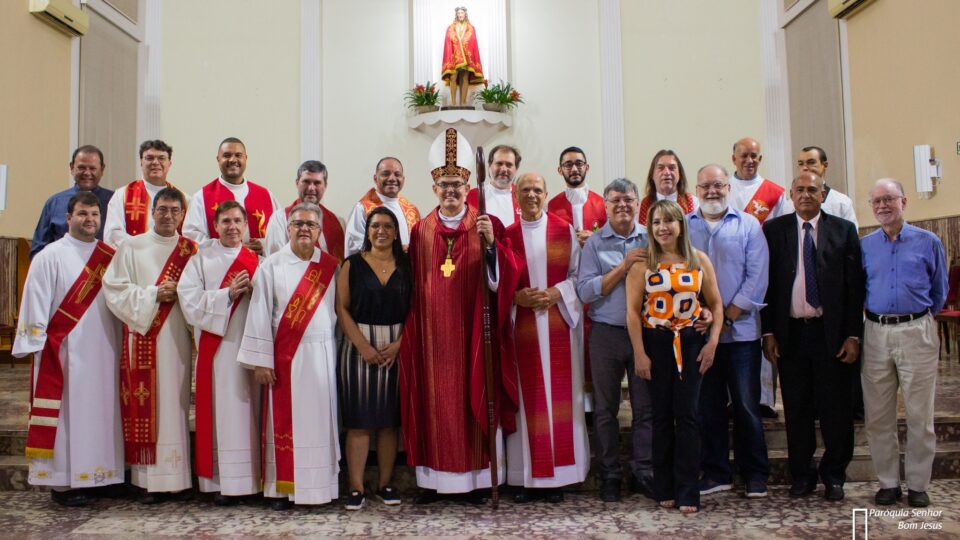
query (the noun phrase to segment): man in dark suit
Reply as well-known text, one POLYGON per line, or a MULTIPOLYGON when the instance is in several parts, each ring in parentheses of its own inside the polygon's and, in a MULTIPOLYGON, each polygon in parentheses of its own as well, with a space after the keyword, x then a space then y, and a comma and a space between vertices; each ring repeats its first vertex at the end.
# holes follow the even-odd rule
POLYGON ((824 498, 833 501, 842 500, 846 468, 852 457, 854 442, 851 379, 857 375, 854 365, 859 353, 863 322, 864 279, 859 242, 855 226, 851 222, 820 211, 825 192, 822 179, 813 172, 803 172, 793 180, 790 193, 796 212, 766 222, 763 229, 770 251, 769 278, 765 307, 761 313, 763 347, 768 358, 777 363, 780 374, 788 441, 788 457, 793 483, 789 493, 793 497, 803 497, 815 491, 818 477, 812 460, 816 449, 815 420, 819 416, 825 451, 819 465, 819 476, 825 486, 824 498))

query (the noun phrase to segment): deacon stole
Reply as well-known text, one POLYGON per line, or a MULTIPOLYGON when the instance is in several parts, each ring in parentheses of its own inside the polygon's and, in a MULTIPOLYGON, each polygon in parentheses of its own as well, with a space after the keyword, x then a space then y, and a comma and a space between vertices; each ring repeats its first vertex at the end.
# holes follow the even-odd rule
POLYGON ((102 241, 98 241, 90 257, 47 325, 46 339, 41 353, 35 391, 31 379, 31 407, 26 448, 26 457, 52 459, 64 385, 64 375, 61 362, 60 351, 63 342, 98 296, 105 271, 114 256, 114 250, 102 241))
MULTIPOLYGON (((643 198, 641 202, 638 218, 640 224, 645 226, 647 223, 647 219, 650 207, 657 201, 656 193, 643 198)), ((681 197, 678 192, 677 203, 681 208, 684 214, 688 214, 694 211, 694 204, 693 197, 688 193, 684 193, 681 197)))
MULTIPOLYGON (((478 188, 473 188, 468 193, 466 197, 466 204, 477 209, 479 208, 478 192, 478 188)), ((515 218, 514 219, 514 224, 518 221, 521 212, 515 197, 515 185, 511 184, 511 198, 512 206, 515 218)))
MULTIPOLYGON (((199 341, 196 366, 195 421, 195 459, 198 477, 213 478, 213 379, 212 374, 214 357, 224 337, 206 331, 202 331, 199 341)), ((229 268, 218 288, 222 289, 228 287, 238 274, 245 269, 252 280, 258 265, 258 256, 248 249, 241 247, 238 255, 229 268)), ((228 323, 241 302, 239 298, 232 302, 228 323)))
MULTIPOLYGON (((260 239, 265 237, 266 227, 273 212, 273 206, 269 191, 265 188, 246 180, 248 191, 245 199, 242 203, 246 211, 249 230, 249 238, 254 239, 260 239)), ((233 192, 222 184, 219 179, 215 179, 202 188, 204 208, 207 224, 209 238, 220 238, 214 227, 215 222, 214 217, 219 203, 228 200, 234 200, 233 192)))
MULTIPOLYGON (((535 312, 530 308, 517 306, 514 335, 516 344, 517 360, 531 458, 532 474, 534 478, 554 477, 554 467, 575 464, 573 437, 573 405, 570 328, 563 318, 558 306, 554 305, 548 310, 551 394, 548 401, 544 379, 535 312)), ((546 252, 547 287, 552 287, 567 279, 571 253, 570 225, 564 220, 547 213, 546 252)), ((526 261, 522 225, 517 223, 506 229, 505 236, 521 259, 526 261)), ((525 268, 520 275, 517 289, 530 287, 529 270, 525 268)))
MULTIPOLYGON (((322 234, 325 240, 327 248, 327 252, 337 258, 338 262, 342 262, 344 258, 344 240, 345 236, 343 228, 336 216, 322 204, 317 204, 321 208, 322 216, 322 234)), ((285 208, 285 214, 288 220, 292 209, 297 205, 301 203, 300 199, 296 199, 292 204, 285 208)), ((319 239, 317 245, 319 248, 319 239)))
MULTIPOLYGON (((126 463, 132 465, 151 465, 156 463, 156 448, 158 424, 156 403, 157 395, 157 336, 174 306, 175 302, 161 302, 158 311, 146 335, 130 332, 126 324, 123 333, 123 356, 120 364, 121 402, 121 413, 123 421, 124 448, 126 463)), ((155 283, 159 285, 166 280, 178 281, 187 262, 197 251, 197 244, 188 238, 181 236, 165 263, 155 283)))
MULTIPOLYGON (((421 218, 418 209, 404 197, 398 195, 399 204, 403 213, 403 218, 406 222, 408 227, 408 231, 412 231, 414 226, 419 222, 421 218)), ((358 201, 363 205, 365 216, 376 207, 383 206, 383 203, 375 188, 372 188, 358 201)), ((397 216, 398 220, 401 217, 397 216)))
POLYGON ((754 216, 762 225, 765 221, 786 189, 765 178, 753 196, 747 203, 744 211, 754 216))
MULTIPOLYGON (((320 256, 318 261, 309 263, 285 308, 277 328, 274 341, 274 368, 276 381, 271 387, 271 397, 276 473, 276 492, 288 494, 294 493, 294 450, 292 396, 292 363, 302 338, 336 272, 338 262, 336 258, 318 249, 320 256)), ((266 455, 266 433, 264 433, 262 455, 266 455)), ((264 417, 267 413, 267 402, 264 400, 264 417)))
MULTIPOLYGON (((415 284, 410 311, 405 323, 399 361, 402 431, 409 464, 446 472, 463 473, 488 467, 487 420, 484 355, 483 351, 481 287, 487 287, 479 236, 476 231, 477 211, 467 206, 466 215, 455 230, 443 225, 435 209, 412 230, 409 251, 415 284), (453 271, 445 263, 449 259, 453 271)), ((490 298, 496 387, 493 391, 497 419, 507 433, 514 431, 517 397, 515 361, 509 327, 509 311, 516 282, 518 265, 516 254, 498 243, 497 256, 499 275, 498 293, 490 298)), ((491 216, 497 238, 502 234, 502 224, 491 216)))
MULTIPOLYGON (((133 236, 146 233, 148 224, 148 214, 151 212, 149 195, 143 179, 140 179, 127 185, 125 190, 124 199, 124 208, 125 230, 128 235, 133 236)), ((165 182, 165 187, 170 188, 174 188, 169 182, 165 182)), ((182 223, 177 229, 180 234, 182 223)))

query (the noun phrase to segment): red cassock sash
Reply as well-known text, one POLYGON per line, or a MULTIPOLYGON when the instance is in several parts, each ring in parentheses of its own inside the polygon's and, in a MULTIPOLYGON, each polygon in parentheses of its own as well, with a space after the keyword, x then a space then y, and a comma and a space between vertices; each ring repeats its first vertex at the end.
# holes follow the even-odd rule
POLYGON ((56 433, 64 384, 64 377, 60 356, 60 349, 65 338, 75 327, 96 298, 102 286, 102 277, 114 254, 114 250, 102 241, 98 241, 96 247, 76 280, 67 293, 48 323, 46 331, 47 336, 41 354, 35 392, 31 384, 31 407, 26 448, 26 457, 53 459, 56 433))
MULTIPOLYGON (((337 258, 338 262, 342 262, 344 258, 344 240, 345 236, 343 228, 336 216, 322 204, 317 206, 320 206, 322 213, 322 234, 326 243, 327 248, 327 252, 337 258)), ((285 208, 285 214, 288 220, 291 210, 297 205, 301 203, 299 198, 290 205, 285 208)), ((319 239, 317 245, 319 248, 319 239)))
MULTIPOLYGON (((573 404, 571 360, 570 328, 562 316, 558 306, 554 305, 548 310, 551 386, 549 402, 545 387, 535 313, 533 309, 517 306, 515 326, 515 340, 520 383, 534 478, 553 478, 555 466, 573 465, 575 461, 573 438, 573 404), (550 420, 551 409, 553 414, 552 427, 550 420)), ((564 220, 547 213, 546 244, 547 288, 567 279, 571 253, 570 225, 564 220)), ((525 249, 521 224, 517 223, 506 229, 505 235, 511 242, 511 246, 525 262, 525 249)), ((529 269, 523 269, 517 289, 530 287, 529 269)))
MULTIPOLYGON (((224 337, 203 330, 199 340, 196 368, 195 423, 195 459, 198 476, 208 478, 213 477, 213 402, 213 381, 212 373, 214 357, 224 337)), ((226 272, 219 289, 227 288, 240 272, 246 270, 252 280, 258 264, 258 256, 250 250, 242 247, 238 255, 226 272)), ((228 323, 242 300, 238 298, 231 306, 228 323)))
MULTIPOLYGON (((404 197, 400 196, 398 198, 399 204, 403 213, 403 217, 407 223, 408 231, 412 231, 413 227, 420 221, 421 217, 417 208, 404 197)), ((359 201, 363 206, 365 215, 375 208, 383 205, 382 201, 374 188, 371 188, 359 201)), ((396 216, 399 220, 401 216, 396 216)))
MULTIPOLYGON (((125 228, 128 235, 133 236, 145 233, 147 229, 148 215, 151 211, 150 206, 149 194, 145 186, 145 182, 142 178, 127 185, 124 197, 124 208, 125 228)), ((169 188, 174 188, 169 182, 165 182, 165 186, 169 188)), ((178 234, 182 228, 178 226, 178 234)))
POLYGON ((742 210, 752 215, 762 224, 776 205, 780 197, 784 193, 785 189, 772 181, 764 179, 752 198, 747 202, 746 207, 742 210))
MULTIPOLYGON (((656 195, 650 195, 642 199, 638 216, 639 223, 645 226, 647 222, 647 218, 650 206, 657 200, 656 195)), ((678 196, 677 201, 676 201, 686 215, 693 212, 694 206, 693 198, 689 193, 685 193, 683 197, 678 196)))
MULTIPOLYGON (((248 192, 243 204, 247 215, 250 239, 261 239, 265 237, 266 227, 273 212, 273 206, 269 191, 265 188, 247 180, 248 192)), ((202 187, 208 233, 209 238, 220 238, 214 227, 214 216, 219 203, 228 200, 235 200, 232 191, 223 185, 218 178, 202 187)))
MULTIPOLYGON (((478 193, 478 188, 473 188, 468 193, 466 197, 466 203, 473 208, 479 208, 478 193)), ((515 196, 515 185, 511 185, 511 191, 512 195, 511 198, 514 215, 514 219, 513 223, 517 222, 521 213, 515 196)))
MULTIPOLYGON (((162 302, 146 336, 131 331, 124 324, 123 341, 123 356, 120 364, 121 410, 123 425, 125 460, 128 465, 151 465, 156 463, 157 419, 156 399, 157 391, 157 336, 174 306, 174 302, 162 302)), ((197 251, 197 244, 188 238, 181 236, 164 265, 155 284, 159 285, 166 280, 178 281, 187 262, 197 251)))
MULTIPOLYGON (((276 382, 271 386, 276 474, 276 492, 289 494, 294 492, 294 451, 291 371, 293 360, 301 340, 331 281, 338 265, 337 259, 321 251, 319 261, 309 263, 292 296, 284 309, 284 314, 278 325, 274 342, 274 367, 276 382)), ((264 414, 267 410, 265 401, 264 414)))

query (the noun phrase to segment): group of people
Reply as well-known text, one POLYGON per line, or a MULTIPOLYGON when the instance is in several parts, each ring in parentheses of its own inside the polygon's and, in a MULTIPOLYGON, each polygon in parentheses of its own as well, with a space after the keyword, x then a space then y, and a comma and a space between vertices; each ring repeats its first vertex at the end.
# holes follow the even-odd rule
POLYGON ((400 193, 406 180, 400 160, 385 156, 375 167, 373 183, 344 222, 322 204, 329 173, 320 161, 305 161, 296 172, 297 199, 284 208, 267 189, 246 179, 246 147, 235 137, 223 140, 216 155, 221 174, 189 199, 167 181, 174 150, 161 140, 140 145, 142 177, 112 193, 98 186, 105 167, 102 153, 92 145, 78 148, 69 164, 76 184, 46 203, 32 245, 14 355, 35 355, 27 449, 30 483, 51 486, 54 502, 78 506, 123 482, 127 465, 141 503, 189 497, 193 473, 222 506, 261 492, 278 511, 296 504, 323 504, 339 498, 340 433, 344 431, 348 489, 345 508, 358 511, 368 497, 400 505, 391 474, 400 444, 416 473, 418 505, 449 498, 482 503, 495 480, 517 487, 515 502, 564 500, 563 487, 586 480, 590 465, 587 413, 592 411, 601 500, 619 501, 625 475, 633 491, 688 514, 700 510, 700 496, 732 489, 734 469, 729 460, 729 418, 734 422, 734 462, 749 498, 766 497, 769 470, 761 416, 763 365, 778 366, 787 429, 792 498, 810 495, 822 481, 826 500, 840 500, 853 448, 853 393, 862 379, 868 441, 880 483, 875 502, 891 505, 902 497, 896 417, 897 390, 903 389, 907 418, 906 482, 911 506, 926 506, 934 451, 933 402, 939 346, 934 320, 946 297, 945 255, 939 238, 905 222, 906 193, 895 179, 880 179, 869 192, 879 229, 859 240, 850 199, 824 183, 828 156, 818 147, 803 148, 789 190, 759 175, 760 143, 747 137, 733 144, 733 175, 718 163, 702 166, 690 187, 678 154, 666 149, 653 156, 644 190, 625 178, 609 181, 600 194, 589 189, 587 154, 576 146, 562 150, 557 165, 566 189, 551 198, 542 174, 523 172, 519 149, 500 144, 488 156, 489 181, 471 189, 475 158, 465 137, 449 128, 434 141, 429 156, 437 207, 424 215, 400 193), (624 375, 632 408, 632 453, 626 473, 620 459, 619 412, 624 375), (379 473, 371 486, 364 481, 368 451, 375 443, 379 473), (196 381, 194 452, 190 445, 188 415, 193 375, 196 381), (818 418, 826 451, 814 467, 818 418))

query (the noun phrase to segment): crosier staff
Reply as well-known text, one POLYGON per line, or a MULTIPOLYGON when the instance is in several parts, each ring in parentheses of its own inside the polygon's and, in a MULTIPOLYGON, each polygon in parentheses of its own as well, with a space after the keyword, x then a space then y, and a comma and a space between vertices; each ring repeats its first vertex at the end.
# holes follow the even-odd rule
MULTIPOLYGON (((496 410, 494 399, 494 376, 492 330, 492 325, 490 309, 490 292, 487 283, 487 264, 486 257, 481 257, 482 277, 479 281, 481 290, 482 308, 481 324, 482 328, 485 374, 485 384, 487 408, 488 448, 490 459, 491 491, 491 502, 494 509, 499 507, 499 499, 496 434, 497 425, 496 410)), ((483 148, 479 145, 476 150, 476 164, 478 191, 478 215, 486 215, 484 186, 485 176, 485 168, 483 148)), ((485 236, 481 235, 480 239, 481 247, 481 253, 486 254, 489 247, 485 236)))

